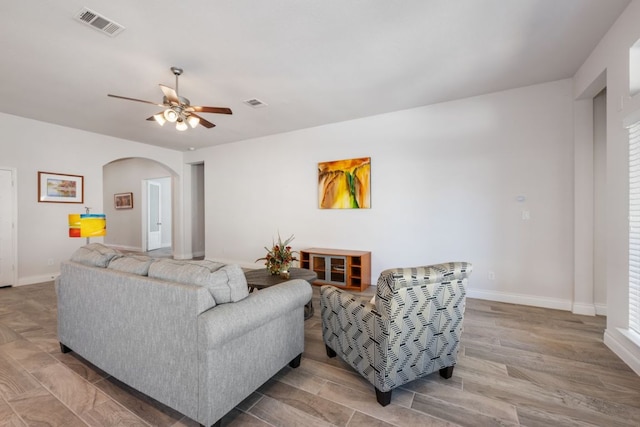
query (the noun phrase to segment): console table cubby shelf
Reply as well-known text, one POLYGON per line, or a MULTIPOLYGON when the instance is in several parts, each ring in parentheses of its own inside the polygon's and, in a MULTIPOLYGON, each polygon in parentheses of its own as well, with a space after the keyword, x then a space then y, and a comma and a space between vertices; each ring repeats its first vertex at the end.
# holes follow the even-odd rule
POLYGON ((300 251, 300 267, 314 271, 318 277, 313 285, 323 285, 327 284, 337 286, 349 290, 362 291, 370 285, 371 281, 371 253, 366 251, 345 250, 317 248, 308 248, 300 251))

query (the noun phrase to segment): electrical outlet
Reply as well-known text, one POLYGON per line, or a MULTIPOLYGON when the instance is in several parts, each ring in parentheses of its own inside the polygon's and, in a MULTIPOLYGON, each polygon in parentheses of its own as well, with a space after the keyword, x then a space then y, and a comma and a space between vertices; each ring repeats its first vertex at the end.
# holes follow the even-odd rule
POLYGON ((522 213, 522 220, 530 220, 530 211, 527 210, 523 210, 522 213))
POLYGON ((54 264, 54 259, 48 259, 47 264, 49 266, 53 266, 54 264))
POLYGON ((489 271, 488 274, 488 279, 491 280, 495 280, 495 272, 493 271, 489 271))

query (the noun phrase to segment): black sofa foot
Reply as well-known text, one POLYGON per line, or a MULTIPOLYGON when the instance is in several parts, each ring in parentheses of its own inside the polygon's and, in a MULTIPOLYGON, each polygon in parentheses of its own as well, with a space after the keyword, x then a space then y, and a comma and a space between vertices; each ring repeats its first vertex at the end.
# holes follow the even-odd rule
POLYGON ((60 346, 61 353, 68 353, 72 351, 70 348, 65 345, 59 342, 60 346))
POLYGON ((301 361, 302 353, 297 356, 291 361, 290 360, 289 366, 292 368, 298 368, 300 365, 301 361))
POLYGON ((332 349, 329 346, 325 345, 326 351, 327 356, 330 358, 336 357, 337 353, 332 349))
POLYGON ((452 378, 451 377, 453 372, 454 366, 450 366, 450 367, 443 368, 439 370, 440 376, 446 379, 452 378))
POLYGON ((388 405, 391 401, 392 391, 382 392, 376 388, 376 397, 379 404, 384 407, 388 405))
MULTIPOLYGON (((221 427, 222 425, 221 420, 219 420, 210 427, 221 427)), ((200 427, 206 427, 202 424, 200 424, 200 427)))

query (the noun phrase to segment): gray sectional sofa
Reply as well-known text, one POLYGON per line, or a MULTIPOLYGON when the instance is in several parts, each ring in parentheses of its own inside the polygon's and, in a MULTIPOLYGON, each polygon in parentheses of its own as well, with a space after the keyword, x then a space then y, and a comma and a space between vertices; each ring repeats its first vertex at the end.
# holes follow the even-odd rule
POLYGON ((80 248, 70 260, 62 263, 61 274, 56 281, 58 304, 58 336, 62 351, 73 351, 117 379, 204 425, 216 424, 223 416, 287 364, 297 368, 304 348, 304 306, 312 297, 311 285, 301 280, 293 280, 249 294, 241 267, 205 261, 181 261, 126 255, 100 244, 93 243, 80 248))

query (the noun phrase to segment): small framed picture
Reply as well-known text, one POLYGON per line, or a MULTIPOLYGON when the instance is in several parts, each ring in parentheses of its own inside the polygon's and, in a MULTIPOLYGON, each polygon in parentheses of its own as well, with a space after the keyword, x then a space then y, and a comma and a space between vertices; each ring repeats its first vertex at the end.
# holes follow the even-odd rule
POLYGON ((133 195, 132 191, 127 193, 120 193, 114 194, 114 205, 115 209, 133 209, 133 195))
POLYGON ((84 189, 83 176, 44 172, 38 172, 38 202, 74 203, 84 203, 84 189))

